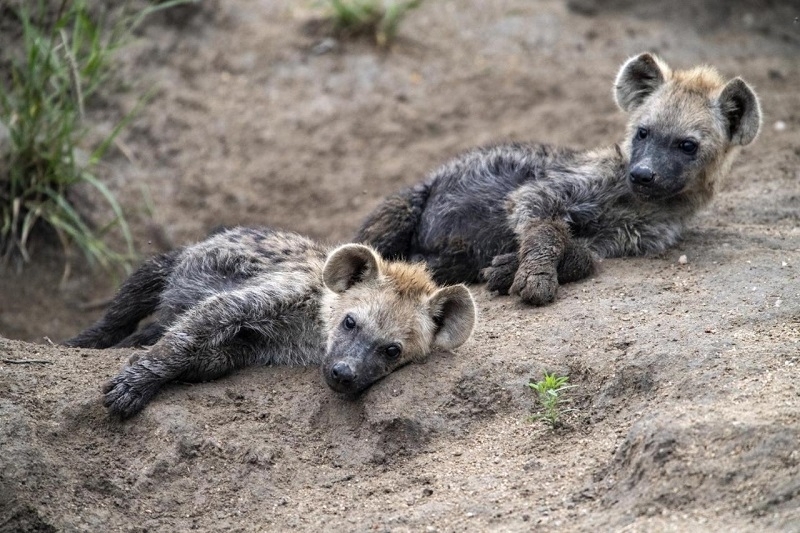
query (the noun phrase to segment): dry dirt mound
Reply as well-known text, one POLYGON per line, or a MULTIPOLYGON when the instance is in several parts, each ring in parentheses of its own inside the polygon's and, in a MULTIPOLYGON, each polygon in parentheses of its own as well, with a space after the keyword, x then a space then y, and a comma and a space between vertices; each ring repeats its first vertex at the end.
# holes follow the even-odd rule
MULTIPOLYGON (((363 216, 387 193, 412 182, 458 150, 499 139, 540 140, 576 146, 604 144, 620 138, 625 122, 609 97, 613 75, 623 59, 642 50, 654 50, 679 67, 706 61, 753 84, 761 97, 766 121, 758 143, 744 150, 710 209, 696 219, 682 243, 662 257, 605 261, 597 277, 562 287, 554 305, 535 310, 475 288, 482 317, 474 338, 454 354, 440 354, 390 375, 353 402, 324 388, 317 369, 255 368, 208 384, 177 384, 162 392, 142 414, 125 423, 109 419, 100 404, 99 385, 117 370, 127 355, 0 339, 0 360, 49 360, 31 364, 0 363, 0 531, 252 531, 275 530, 414 531, 491 530, 772 531, 800 531, 800 391, 796 380, 800 345, 800 62, 792 2, 710 2, 702 13, 665 13, 653 3, 562 1, 428 2, 402 25, 400 42, 386 54, 363 42, 326 44, 304 32, 311 13, 290 2, 206 2, 190 11, 155 20, 122 54, 120 75, 134 91, 113 96, 91 115, 102 126, 134 105, 139 91, 155 87, 156 95, 125 135, 106 178, 128 209, 142 254, 197 239, 219 224, 271 224, 330 240, 348 239, 363 216), (536 399, 525 384, 546 370, 567 374, 576 386, 566 426, 555 431, 529 420, 536 399)), ((95 318, 84 304, 109 295, 111 284, 81 270, 59 291, 61 259, 45 255, 31 269, 0 275, 0 336, 28 341, 65 339, 95 318)))

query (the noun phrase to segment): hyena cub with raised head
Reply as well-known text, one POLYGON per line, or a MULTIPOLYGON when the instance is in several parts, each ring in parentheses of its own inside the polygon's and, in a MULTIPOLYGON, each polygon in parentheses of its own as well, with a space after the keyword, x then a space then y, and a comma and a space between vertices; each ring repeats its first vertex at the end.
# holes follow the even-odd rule
POLYGON ((408 362, 419 360, 435 349, 452 350, 466 341, 472 332, 477 312, 470 292, 463 284, 438 288, 423 265, 386 261, 367 245, 347 244, 332 250, 296 234, 262 229, 237 228, 226 230, 188 248, 158 256, 144 263, 122 286, 101 320, 64 344, 92 348, 152 346, 134 353, 127 366, 104 386, 105 404, 112 413, 126 418, 140 411, 165 383, 176 380, 201 381, 217 378, 241 367, 257 364, 321 365, 324 380, 334 390, 345 393, 357 393, 408 362), (137 331, 139 322, 155 312, 155 321, 137 331))
POLYGON ((541 145, 510 144, 481 148, 466 153, 433 172, 424 182, 385 200, 365 221, 354 240, 370 244, 387 257, 426 261, 438 282, 487 282, 490 289, 519 295, 526 302, 540 306, 555 299, 558 284, 585 278, 594 271, 596 258, 659 253, 676 243, 688 218, 711 200, 716 183, 727 173, 736 147, 752 142, 760 129, 761 115, 758 100, 752 89, 739 77, 725 83, 716 70, 706 66, 674 71, 654 55, 644 53, 625 62, 615 81, 615 100, 622 110, 631 113, 626 138, 620 145, 589 151, 578 151, 541 145))

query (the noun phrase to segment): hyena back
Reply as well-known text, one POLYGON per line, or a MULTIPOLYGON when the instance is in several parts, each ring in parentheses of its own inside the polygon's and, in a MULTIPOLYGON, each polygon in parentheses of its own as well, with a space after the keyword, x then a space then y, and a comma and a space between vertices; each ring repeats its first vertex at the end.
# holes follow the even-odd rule
POLYGON ((615 98, 620 108, 630 114, 626 137, 622 144, 596 150, 580 151, 534 144, 505 144, 472 150, 441 166, 422 183, 386 199, 365 221, 354 240, 370 244, 387 257, 426 260, 437 282, 487 282, 490 289, 519 295, 523 300, 539 306, 554 300, 558 284, 581 279, 593 273, 597 258, 660 253, 677 242, 687 219, 712 198, 716 184, 727 172, 737 147, 752 142, 760 129, 761 113, 756 95, 740 77, 726 83, 714 69, 707 67, 673 71, 658 57, 644 53, 624 63, 615 81, 615 98))
POLYGON ((465 285, 437 287, 423 265, 383 260, 373 249, 356 243, 331 249, 298 235, 279 231, 236 228, 211 236, 202 243, 148 260, 122 286, 103 317, 87 330, 67 341, 66 345, 98 348, 153 345, 134 352, 127 366, 104 387, 105 405, 115 414, 126 418, 140 411, 165 383, 176 380, 201 381, 217 378, 239 368, 255 364, 320 365, 325 382, 335 391, 354 394, 407 363, 421 359, 434 350, 452 350, 466 341, 472 332, 476 313, 473 300, 465 285), (153 313, 156 320, 136 331, 140 321, 153 313))

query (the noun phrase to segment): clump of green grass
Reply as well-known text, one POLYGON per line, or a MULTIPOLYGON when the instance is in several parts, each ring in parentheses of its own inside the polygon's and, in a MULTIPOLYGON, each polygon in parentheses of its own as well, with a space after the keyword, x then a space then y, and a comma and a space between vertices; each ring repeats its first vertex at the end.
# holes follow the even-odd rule
POLYGON ((45 1, 24 3, 16 13, 21 29, 20 50, 8 58, 9 72, 0 77, 0 120, 8 129, 9 151, 0 154, 0 256, 5 261, 12 257, 21 257, 24 263, 30 260, 29 239, 35 226, 43 222, 55 231, 66 252, 75 246, 92 262, 107 268, 127 265, 134 255, 132 237, 120 206, 114 196, 95 174, 98 164, 132 115, 125 116, 108 135, 94 146, 86 146, 89 127, 85 121, 87 103, 107 80, 112 54, 148 14, 186 1, 168 2, 131 14, 123 7, 113 23, 104 16, 99 21, 92 17, 87 0, 62 0, 56 11, 45 1), (70 201, 69 191, 78 185, 89 186, 105 201, 113 214, 113 219, 98 227, 70 201), (120 252, 109 247, 103 239, 116 227, 124 240, 125 250, 120 252))
POLYGON ((419 7, 423 0, 327 0, 323 2, 327 5, 329 17, 337 33, 349 36, 366 35, 373 36, 377 45, 383 48, 393 41, 396 36, 400 23, 410 11, 419 7))
POLYGON ((532 382, 528 384, 530 388, 537 392, 541 412, 532 416, 533 420, 544 420, 553 428, 558 427, 561 423, 560 421, 563 414, 570 411, 570 409, 564 409, 564 405, 570 403, 569 399, 565 397, 565 391, 574 387, 568 384, 569 376, 559 376, 545 373, 543 380, 536 382, 532 382))

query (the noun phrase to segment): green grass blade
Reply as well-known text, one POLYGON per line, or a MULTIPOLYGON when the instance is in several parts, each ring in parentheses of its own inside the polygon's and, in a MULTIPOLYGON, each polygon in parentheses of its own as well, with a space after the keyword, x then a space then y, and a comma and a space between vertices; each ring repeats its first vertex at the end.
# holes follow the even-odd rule
POLYGON ((106 185, 87 172, 83 172, 83 179, 95 187, 103 196, 115 214, 115 223, 118 224, 123 235, 128 253, 131 258, 135 255, 133 244, 133 238, 126 220, 119 204, 106 185))

